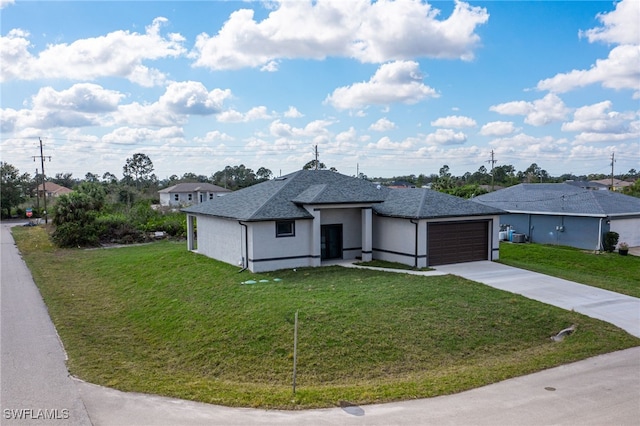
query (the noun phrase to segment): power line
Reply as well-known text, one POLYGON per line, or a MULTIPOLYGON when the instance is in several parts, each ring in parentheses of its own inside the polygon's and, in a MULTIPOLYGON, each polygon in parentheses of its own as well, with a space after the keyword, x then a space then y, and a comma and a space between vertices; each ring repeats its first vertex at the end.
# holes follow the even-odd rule
POLYGON ((40 158, 41 162, 42 172, 42 179, 44 208, 45 224, 48 224, 47 201, 46 184, 46 180, 44 164, 44 159, 47 158, 51 161, 51 156, 44 156, 43 151, 43 144, 41 138, 39 138, 40 156, 32 156, 35 163, 36 158, 40 158))

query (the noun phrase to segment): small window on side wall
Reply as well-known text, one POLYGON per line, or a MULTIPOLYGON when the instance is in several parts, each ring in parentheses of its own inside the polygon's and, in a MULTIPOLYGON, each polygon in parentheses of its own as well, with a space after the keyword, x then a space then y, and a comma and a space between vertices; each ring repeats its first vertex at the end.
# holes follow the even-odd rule
POLYGON ((276 221, 276 237, 290 237, 295 236, 295 221, 276 221))

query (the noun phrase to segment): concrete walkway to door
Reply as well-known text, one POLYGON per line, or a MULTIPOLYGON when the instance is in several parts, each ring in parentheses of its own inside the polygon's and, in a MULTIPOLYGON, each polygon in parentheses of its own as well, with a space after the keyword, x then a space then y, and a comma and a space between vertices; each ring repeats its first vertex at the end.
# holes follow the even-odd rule
POLYGON ((495 288, 522 295, 528 298, 569 310, 573 310, 588 316, 609 322, 625 330, 635 336, 640 337, 640 299, 602 289, 581 284, 566 280, 489 261, 474 262, 437 266, 436 271, 457 275, 467 279, 479 282, 495 288))

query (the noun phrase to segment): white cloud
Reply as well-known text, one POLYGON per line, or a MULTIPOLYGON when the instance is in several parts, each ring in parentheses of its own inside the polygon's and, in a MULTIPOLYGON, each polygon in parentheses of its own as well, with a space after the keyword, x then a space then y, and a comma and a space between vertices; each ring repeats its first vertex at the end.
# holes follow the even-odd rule
POLYGON ((209 115, 219 113, 222 109, 222 105, 225 99, 231 97, 231 90, 214 89, 209 92, 202 82, 189 81, 172 83, 167 87, 165 93, 159 98, 159 103, 174 113, 184 115, 188 114, 195 115, 209 115))
POLYGON ((614 11, 598 15, 597 18, 602 22, 603 26, 590 29, 579 33, 581 37, 587 37, 590 42, 602 41, 606 43, 623 44, 636 44, 640 43, 640 26, 638 23, 640 19, 640 2, 636 0, 622 0, 617 3, 614 11))
POLYGON ((10 5, 11 5, 15 4, 15 0, 0 0, 0 9, 2 9, 10 5))
POLYGON ((171 83, 156 102, 149 104, 141 104, 136 102, 119 106, 117 113, 112 114, 113 124, 138 127, 171 126, 186 123, 189 115, 213 115, 220 114, 224 101, 232 96, 229 89, 214 89, 210 91, 200 82, 187 81, 171 83))
POLYGON ((608 133, 626 133, 629 129, 629 121, 635 118, 635 114, 623 114, 615 111, 611 111, 612 105, 612 101, 605 101, 579 108, 574 112, 574 121, 563 123, 562 128, 563 131, 580 132, 608 133))
POLYGON ((540 99, 531 102, 521 101, 515 101, 491 106, 489 110, 505 115, 522 115, 526 116, 525 123, 535 126, 540 126, 548 124, 555 121, 560 121, 564 120, 570 111, 563 102, 557 95, 551 93, 540 99))
POLYGON ((425 139, 428 144, 435 145, 452 145, 463 144, 467 141, 467 136, 462 132, 456 132, 451 129, 437 129, 434 133, 428 134, 425 139))
POLYGON ((171 126, 173 127, 165 127, 157 130, 145 128, 136 128, 124 127, 116 129, 102 137, 102 142, 125 145, 132 145, 152 141, 154 142, 172 140, 178 139, 179 140, 184 137, 184 133, 181 127, 171 126))
POLYGON ((514 133, 516 129, 513 122, 497 121, 486 123, 480 130, 480 134, 486 136, 505 136, 514 133))
POLYGON ((259 67, 266 71, 276 71, 279 59, 294 58, 323 59, 328 56, 347 57, 355 58, 362 62, 376 63, 419 57, 458 58, 469 60, 473 58, 473 51, 479 42, 479 36, 475 33, 476 27, 487 22, 489 16, 486 10, 457 0, 451 16, 443 20, 438 20, 439 11, 428 4, 413 0, 379 1, 373 3, 367 0, 333 1, 323 0, 307 1, 273 1, 274 10, 264 20, 256 22, 253 10, 243 9, 233 12, 222 28, 213 36, 203 33, 198 36, 190 56, 195 59, 194 65, 215 69, 236 69, 244 67, 259 67))
POLYGON ((297 110, 298 109, 292 106, 289 106, 289 108, 284 114, 285 117, 290 118, 299 118, 304 116, 301 112, 297 110))
POLYGON ((125 96, 117 91, 108 90, 96 84, 80 83, 73 86, 66 90, 58 91, 50 87, 42 87, 31 99, 31 109, 14 110, 10 108, 4 109, 0 115, 0 126, 3 132, 21 131, 28 128, 41 129, 94 126, 104 124, 108 114, 117 110, 119 101, 125 96))
POLYGON ((612 49, 606 59, 599 59, 588 69, 579 70, 575 69, 566 73, 560 73, 550 78, 538 81, 537 89, 562 93, 593 84, 600 84, 604 87, 618 90, 625 89, 633 89, 633 99, 640 99, 639 83, 640 79, 640 27, 638 23, 640 19, 640 2, 636 0, 623 0, 617 3, 614 11, 596 16, 604 24, 602 26, 579 32, 580 37, 586 37, 591 43, 599 41, 619 45, 612 49))
POLYGON ((54 109, 70 111, 77 111, 91 113, 97 113, 115 111, 121 99, 126 96, 121 93, 116 91, 105 89, 100 85, 88 83, 81 83, 71 86, 68 90, 57 91, 50 87, 42 87, 32 99, 34 109, 54 109))
POLYGON ((367 146, 368 149, 391 150, 404 150, 412 148, 415 144, 415 140, 409 138, 399 142, 393 142, 389 137, 385 136, 374 143, 369 143, 367 146))
POLYGON ((329 135, 328 127, 334 122, 326 120, 315 120, 310 122, 303 128, 296 128, 286 123, 282 123, 280 120, 276 120, 271 123, 269 130, 271 135, 281 138, 311 138, 319 136, 325 136, 329 135))
POLYGON ((551 78, 539 81, 537 88, 541 90, 547 90, 558 93, 562 93, 593 84, 601 83, 604 88, 621 89, 634 89, 634 99, 640 98, 640 91, 638 87, 640 80, 640 45, 622 45, 614 48, 610 51, 608 58, 596 60, 596 64, 587 70, 573 70, 568 73, 561 73, 551 78))
POLYGON ((324 100, 339 110, 361 108, 372 104, 383 105, 394 103, 414 104, 428 97, 439 97, 434 89, 422 83, 423 76, 419 69, 419 63, 412 61, 398 61, 381 65, 373 76, 368 82, 356 83, 352 85, 338 88, 324 100))
POLYGON ((206 143, 225 142, 234 140, 233 137, 225 133, 216 130, 214 131, 207 132, 205 136, 201 138, 199 137, 194 138, 194 141, 201 143, 206 143))
POLYGON ((463 116, 448 116, 446 117, 441 117, 436 120, 431 122, 431 126, 437 127, 458 128, 465 128, 476 127, 477 125, 476 121, 471 118, 463 116))
POLYGON ((370 130, 381 132, 392 130, 396 128, 396 124, 384 117, 378 120, 369 127, 370 130))
POLYGON ((273 118, 273 114, 269 114, 265 106, 259 106, 251 109, 245 113, 242 113, 232 109, 222 112, 217 117, 218 122, 232 123, 247 122, 262 119, 268 119, 273 118))
POLYGON ((520 132, 519 134, 494 140, 489 144, 494 147, 494 151, 498 158, 505 157, 514 157, 519 158, 523 161, 535 162, 536 160, 540 163, 540 159, 551 160, 558 160, 565 159, 569 150, 569 146, 566 139, 557 139, 551 136, 537 137, 531 136, 520 132))
POLYGON ((13 29, 4 37, 0 37, 0 81, 46 79, 57 78, 62 79, 91 80, 101 77, 120 77, 145 87, 164 84, 166 76, 158 70, 142 65, 145 60, 155 60, 180 56, 186 52, 183 46, 184 38, 177 34, 170 34, 164 38, 160 33, 160 27, 168 20, 158 17, 146 29, 145 34, 133 33, 126 31, 116 31, 100 37, 77 40, 70 44, 52 44, 35 56, 30 53, 29 33, 19 29, 13 29))

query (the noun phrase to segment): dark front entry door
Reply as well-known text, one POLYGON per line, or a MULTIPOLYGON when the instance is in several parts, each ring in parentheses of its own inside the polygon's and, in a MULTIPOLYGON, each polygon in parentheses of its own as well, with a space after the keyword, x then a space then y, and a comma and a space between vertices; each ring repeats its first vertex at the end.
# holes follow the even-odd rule
POLYGON ((321 225, 321 259, 335 259, 342 258, 342 223, 337 225, 321 225))

